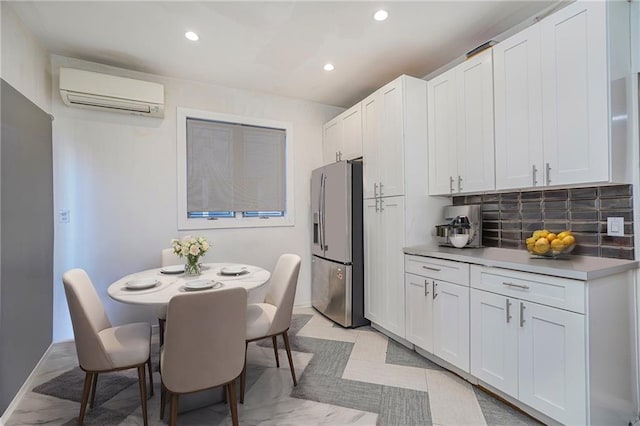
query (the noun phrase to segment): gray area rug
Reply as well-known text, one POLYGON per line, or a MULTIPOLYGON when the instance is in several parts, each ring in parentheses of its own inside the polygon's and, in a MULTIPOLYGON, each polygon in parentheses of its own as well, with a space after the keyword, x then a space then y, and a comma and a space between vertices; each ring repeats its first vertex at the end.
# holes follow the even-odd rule
MULTIPOLYGON (((432 425, 428 393, 420 391, 349 380, 341 378, 353 348, 353 343, 297 336, 298 331, 311 319, 313 315, 294 315, 289 332, 289 339, 293 351, 311 353, 313 357, 303 372, 298 372, 298 385, 292 389, 291 397, 319 402, 378 414, 378 425, 432 425)), ((137 375, 135 370, 100 374, 94 408, 87 411, 85 425, 116 425, 122 423, 140 404, 139 399, 126 398, 114 399, 117 394, 132 386, 137 387, 137 375)), ((474 391, 486 421, 490 425, 539 425, 537 421, 480 389, 474 386, 474 391)), ((74 368, 33 389, 34 392, 73 401, 80 402, 85 373, 78 368, 74 368)), ((443 370, 441 367, 390 339, 387 348, 386 363, 423 368, 443 370)), ((251 388, 267 367, 248 364, 247 369, 247 389, 251 388)), ((153 367, 157 372, 158 346, 154 343, 151 350, 153 367)), ((265 339, 256 343, 267 348, 272 346, 271 339, 265 339)), ((63 424, 67 426, 76 424, 77 417, 63 424)), ((278 338, 278 348, 284 349, 283 338, 278 338)), ((288 361, 281 359, 286 367, 288 361)), ((374 330, 368 327, 360 329, 374 330)))
MULTIPOLYGON (((52 396, 77 402, 81 402, 82 391, 86 373, 77 367, 58 376, 53 379, 34 388, 33 392, 52 396)), ((100 406, 120 392, 132 385, 138 383, 137 375, 133 377, 122 372, 102 373, 98 377, 94 407, 100 406)))

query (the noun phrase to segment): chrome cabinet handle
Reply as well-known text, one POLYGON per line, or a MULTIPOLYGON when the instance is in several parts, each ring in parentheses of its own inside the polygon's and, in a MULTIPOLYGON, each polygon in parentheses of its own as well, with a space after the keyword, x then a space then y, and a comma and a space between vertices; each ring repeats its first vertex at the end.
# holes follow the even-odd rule
POLYGON ((526 308, 523 302, 520 302, 520 327, 523 327, 525 322, 524 315, 524 309, 526 308))
POLYGON ((382 192, 383 186, 382 182, 380 182, 379 185, 379 194, 382 198, 383 194, 383 190, 382 192))
POLYGON ((441 269, 440 268, 436 268, 423 265, 422 268, 425 269, 437 272, 441 271, 441 269))
POLYGON ((338 156, 338 152, 335 152, 335 161, 337 162, 339 161, 338 156))
POLYGON ((429 292, 428 287, 428 282, 425 278, 424 283, 424 295, 427 296, 428 296, 429 292))
POLYGON ((378 198, 375 198, 375 212, 378 212, 379 210, 378 204, 379 200, 378 198))
POLYGON ((506 323, 509 323, 512 317, 510 314, 510 308, 511 304, 512 304, 508 298, 506 300, 506 323))
POLYGON ((526 290, 530 288, 530 287, 526 285, 518 284, 510 282, 502 282, 502 284, 506 286, 519 288, 524 289, 526 290))
POLYGON ((384 211, 383 204, 384 200, 383 199, 379 199, 380 205, 380 212, 384 211))
POLYGON ((550 176, 550 169, 551 171, 550 163, 546 163, 546 185, 550 185, 551 181, 550 176))
POLYGON ((537 178, 537 173, 538 169, 536 167, 534 163, 532 166, 532 186, 537 186, 538 183, 537 178))
POLYGON ((338 157, 338 161, 341 161, 342 159, 342 152, 340 151, 337 152, 338 157))
POLYGON ((459 174, 458 177, 458 192, 461 192, 462 190, 462 185, 461 187, 462 182, 462 178, 459 174))
POLYGON ((438 286, 437 282, 433 281, 433 286, 434 286, 432 295, 433 300, 435 300, 438 294, 436 292, 437 284, 438 286))
POLYGON ((377 190, 378 190, 378 186, 377 183, 374 183, 374 198, 378 197, 377 190))
POLYGON ((454 179, 451 175, 450 178, 450 195, 454 194, 453 193, 453 185, 454 179))

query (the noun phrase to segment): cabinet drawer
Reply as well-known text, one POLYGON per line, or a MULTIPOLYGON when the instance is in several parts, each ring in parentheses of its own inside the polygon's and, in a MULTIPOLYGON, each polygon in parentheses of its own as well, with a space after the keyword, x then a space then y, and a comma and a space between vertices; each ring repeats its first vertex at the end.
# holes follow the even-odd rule
POLYGON ((467 286, 469 285, 469 264, 461 262, 452 261, 428 257, 406 255, 405 258, 405 272, 467 286))
POLYGON ((470 274, 472 287, 528 301, 585 314, 585 282, 583 281, 509 270, 476 265, 472 265, 470 274))

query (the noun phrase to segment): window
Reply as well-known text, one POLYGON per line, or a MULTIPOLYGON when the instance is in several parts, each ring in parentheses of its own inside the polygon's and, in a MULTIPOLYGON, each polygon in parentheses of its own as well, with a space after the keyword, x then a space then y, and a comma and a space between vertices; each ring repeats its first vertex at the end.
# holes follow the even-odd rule
POLYGON ((291 124, 182 108, 178 108, 178 211, 179 229, 195 229, 293 225, 291 170, 291 124))

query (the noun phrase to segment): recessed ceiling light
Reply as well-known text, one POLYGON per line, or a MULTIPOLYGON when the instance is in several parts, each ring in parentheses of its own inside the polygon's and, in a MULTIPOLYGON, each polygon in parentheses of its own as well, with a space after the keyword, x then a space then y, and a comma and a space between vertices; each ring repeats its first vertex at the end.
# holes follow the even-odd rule
POLYGON ((200 38, 199 37, 195 32, 191 31, 188 31, 185 33, 185 37, 190 40, 192 41, 196 41, 200 38))
POLYGON ((375 20, 378 21, 383 21, 387 19, 388 17, 388 13, 386 10, 382 10, 382 9, 375 12, 374 17, 375 20))
POLYGON ((330 63, 326 63, 328 64, 325 64, 323 68, 324 68, 325 71, 330 71, 334 70, 334 65, 330 63))

